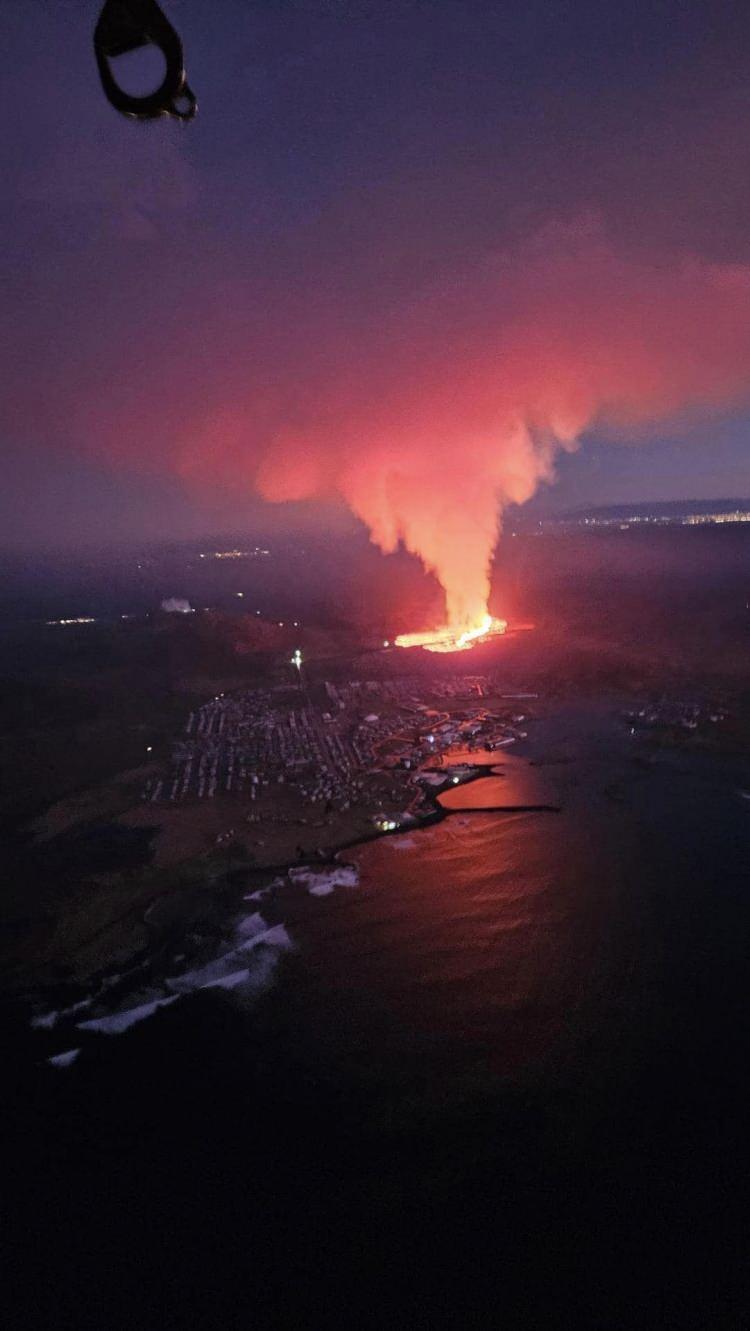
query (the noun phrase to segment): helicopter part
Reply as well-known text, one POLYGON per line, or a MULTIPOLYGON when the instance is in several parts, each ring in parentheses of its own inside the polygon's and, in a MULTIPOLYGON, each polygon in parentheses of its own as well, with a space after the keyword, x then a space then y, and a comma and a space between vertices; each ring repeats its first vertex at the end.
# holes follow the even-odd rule
POLYGON ((111 105, 122 114, 144 120, 167 116, 183 120, 192 119, 197 109, 196 99, 186 80, 181 39, 155 0, 106 0, 95 30, 94 43, 97 64, 104 92, 111 105), (166 70, 161 86, 151 93, 141 96, 135 96, 123 91, 112 73, 111 61, 116 57, 152 44, 160 50, 165 60, 166 70))

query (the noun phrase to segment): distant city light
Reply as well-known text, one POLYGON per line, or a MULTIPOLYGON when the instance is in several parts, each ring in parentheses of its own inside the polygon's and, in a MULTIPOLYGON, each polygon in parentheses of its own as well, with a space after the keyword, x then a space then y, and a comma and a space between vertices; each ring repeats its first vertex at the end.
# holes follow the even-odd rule
POLYGON ((693 525, 712 524, 719 525, 727 523, 745 523, 750 522, 750 511, 735 510, 730 512, 723 512, 708 514, 687 515, 683 520, 683 525, 693 525))
POLYGON ((218 551, 202 552, 198 555, 201 559, 224 560, 232 560, 247 559, 261 557, 267 557, 271 554, 269 549, 259 547, 255 547, 250 550, 233 549, 218 551))
POLYGON ((637 514, 614 517, 602 516, 588 516, 570 521, 563 520, 561 525, 574 525, 588 527, 615 528, 626 530, 632 525, 669 526, 688 525, 717 525, 746 523, 750 522, 750 511, 738 509, 705 513, 691 513, 679 515, 651 515, 637 514))
POLYGON ((82 624, 89 624, 97 622, 94 617, 88 617, 78 616, 80 617, 65 618, 46 621, 47 625, 53 625, 64 626, 82 624))
POLYGON ((146 749, 146 752, 150 753, 152 750, 153 746, 149 745, 146 749))
POLYGON ((240 591, 235 594, 239 598, 243 598, 244 596, 244 592, 240 591))
POLYGON ((301 670, 302 660, 302 656, 301 649, 296 648, 290 662, 299 671, 301 670))

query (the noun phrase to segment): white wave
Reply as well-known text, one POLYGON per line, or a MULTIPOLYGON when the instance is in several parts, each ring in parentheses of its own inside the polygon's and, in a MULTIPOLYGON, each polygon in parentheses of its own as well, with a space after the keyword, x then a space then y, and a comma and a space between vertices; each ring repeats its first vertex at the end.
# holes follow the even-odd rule
POLYGON ((232 952, 221 956, 193 970, 166 980, 166 987, 177 996, 195 991, 209 986, 223 979, 235 969, 238 958, 236 953, 232 952))
POLYGON ((57 1011, 52 1011, 48 1013, 38 1015, 31 1019, 30 1025, 32 1029, 43 1029, 50 1030, 55 1027, 60 1018, 61 1013, 57 1011))
POLYGON ((57 1068, 66 1068, 72 1065, 76 1060, 80 1053, 80 1046, 50 1057, 45 1061, 51 1066, 57 1068))
POLYGON ((284 925, 282 924, 266 928, 262 933, 256 934, 238 946, 236 952, 246 952, 263 945, 280 950, 290 950, 294 947, 292 941, 284 925))
POLYGON ((86 998, 58 1011, 53 1011, 33 1017, 30 1023, 32 1029, 53 1030, 60 1021, 90 1007, 93 1002, 93 998, 86 998))
POLYGON ((273 889, 278 888, 284 885, 284 878, 280 877, 276 877, 271 883, 244 896, 242 900, 251 901, 262 901, 271 893, 273 889))
POLYGON ((263 932, 267 929, 267 925, 262 915, 258 911, 240 920, 235 929, 235 933, 241 937, 251 937, 263 932))
POLYGON ((292 882, 305 888, 312 896, 325 896, 330 894, 338 887, 355 887, 359 885, 359 872, 355 865, 338 865, 320 869, 307 866, 289 869, 289 877, 292 882))
POLYGON ((219 988, 227 990, 231 990, 249 982, 251 973, 249 967, 245 969, 233 972, 224 976, 210 981, 201 986, 202 989, 219 988))
MULTIPOLYGON (((178 976, 169 978, 165 984, 176 996, 215 986, 232 988, 244 981, 232 978, 239 975, 238 963, 246 962, 248 953, 261 949, 272 957, 272 966, 268 967, 264 962, 253 961, 252 971, 247 971, 246 979, 259 986, 266 981, 276 964, 279 952, 292 949, 293 944, 284 926, 278 925, 262 929, 231 949, 202 966, 178 976)), ((257 917, 264 927, 266 922, 257 917)))
POLYGON ((108 1034, 119 1034, 154 1014, 159 1009, 167 1006, 178 1000, 176 995, 150 1001, 133 1008, 83 1022, 77 1023, 78 1029, 108 1034))
MULTIPOLYGON (((217 988, 232 990, 247 986, 257 990, 266 987, 272 978, 281 953, 294 947, 291 939, 284 925, 269 926, 259 911, 240 919, 235 928, 235 945, 205 964, 185 973, 166 979, 165 984, 168 993, 128 1009, 78 1023, 78 1029, 113 1035, 121 1033, 184 996, 204 989, 217 988)), ((45 1029, 52 1029, 62 1013, 52 1013, 33 1019, 45 1029)), ((90 999, 65 1011, 69 1013, 92 1003, 90 999)))
POLYGON ((221 988, 228 991, 241 988, 250 990, 254 993, 262 992, 272 983, 279 960, 280 953, 271 949, 262 949, 253 953, 250 966, 233 972, 200 987, 204 989, 221 988))

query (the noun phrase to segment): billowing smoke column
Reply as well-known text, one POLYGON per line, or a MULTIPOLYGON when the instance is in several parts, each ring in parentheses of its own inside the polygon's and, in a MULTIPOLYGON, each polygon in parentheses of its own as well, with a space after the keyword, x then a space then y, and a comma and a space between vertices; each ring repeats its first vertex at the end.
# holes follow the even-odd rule
POLYGON ((476 627, 487 613, 489 570, 504 506, 530 499, 541 481, 552 479, 556 453, 575 448, 583 431, 595 424, 631 438, 650 424, 691 411, 730 406, 746 396, 750 381, 750 268, 711 265, 687 258, 667 263, 619 257, 591 225, 546 232, 519 249, 489 259, 385 321, 387 327, 333 357, 292 414, 295 423, 278 430, 265 449, 256 476, 257 489, 269 500, 297 499, 337 489, 385 552, 403 542, 438 579, 445 591, 447 626, 457 633, 476 627))
POLYGON ((285 501, 338 493, 367 526, 375 543, 386 552, 403 542, 439 580, 445 592, 447 630, 458 636, 477 627, 486 615, 490 566, 504 507, 529 500, 541 482, 552 480, 559 450, 572 450, 592 426, 630 442, 665 420, 740 404, 750 389, 750 266, 710 264, 689 256, 659 257, 617 253, 594 223, 550 228, 523 244, 473 263, 406 303, 376 301, 332 287, 329 291, 268 286, 263 299, 237 282, 230 296, 207 302, 204 315, 194 321, 201 339, 186 352, 178 338, 165 339, 155 319, 153 351, 128 369, 106 363, 100 369, 101 388, 70 405, 78 435, 130 465, 139 452, 145 466, 171 465, 185 479, 207 488, 218 483, 253 487, 268 500, 285 501))

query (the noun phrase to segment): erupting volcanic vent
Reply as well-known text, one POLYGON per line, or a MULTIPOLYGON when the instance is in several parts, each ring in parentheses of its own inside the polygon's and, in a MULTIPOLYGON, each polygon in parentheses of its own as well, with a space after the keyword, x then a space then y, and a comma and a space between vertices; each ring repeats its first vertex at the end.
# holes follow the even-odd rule
POLYGON ((750 267, 709 264, 686 256, 657 262, 616 252, 593 223, 551 228, 515 248, 489 257, 414 299, 407 308, 369 328, 360 345, 317 350, 313 378, 264 451, 255 485, 268 500, 300 499, 336 490, 368 528, 373 542, 387 554, 402 544, 437 578, 446 595, 445 627, 429 635, 405 634, 397 641, 445 652, 469 647, 479 637, 502 629, 489 615, 490 569, 505 508, 528 501, 542 482, 552 481, 558 453, 575 450, 582 435, 593 427, 632 441, 659 422, 730 405, 746 397, 750 380, 750 267))
POLYGON ((504 634, 507 628, 507 621, 486 614, 478 626, 458 633, 447 626, 434 631, 402 634, 395 639, 396 646, 406 648, 418 646, 433 652, 446 653, 470 649, 478 642, 496 636, 504 634))

